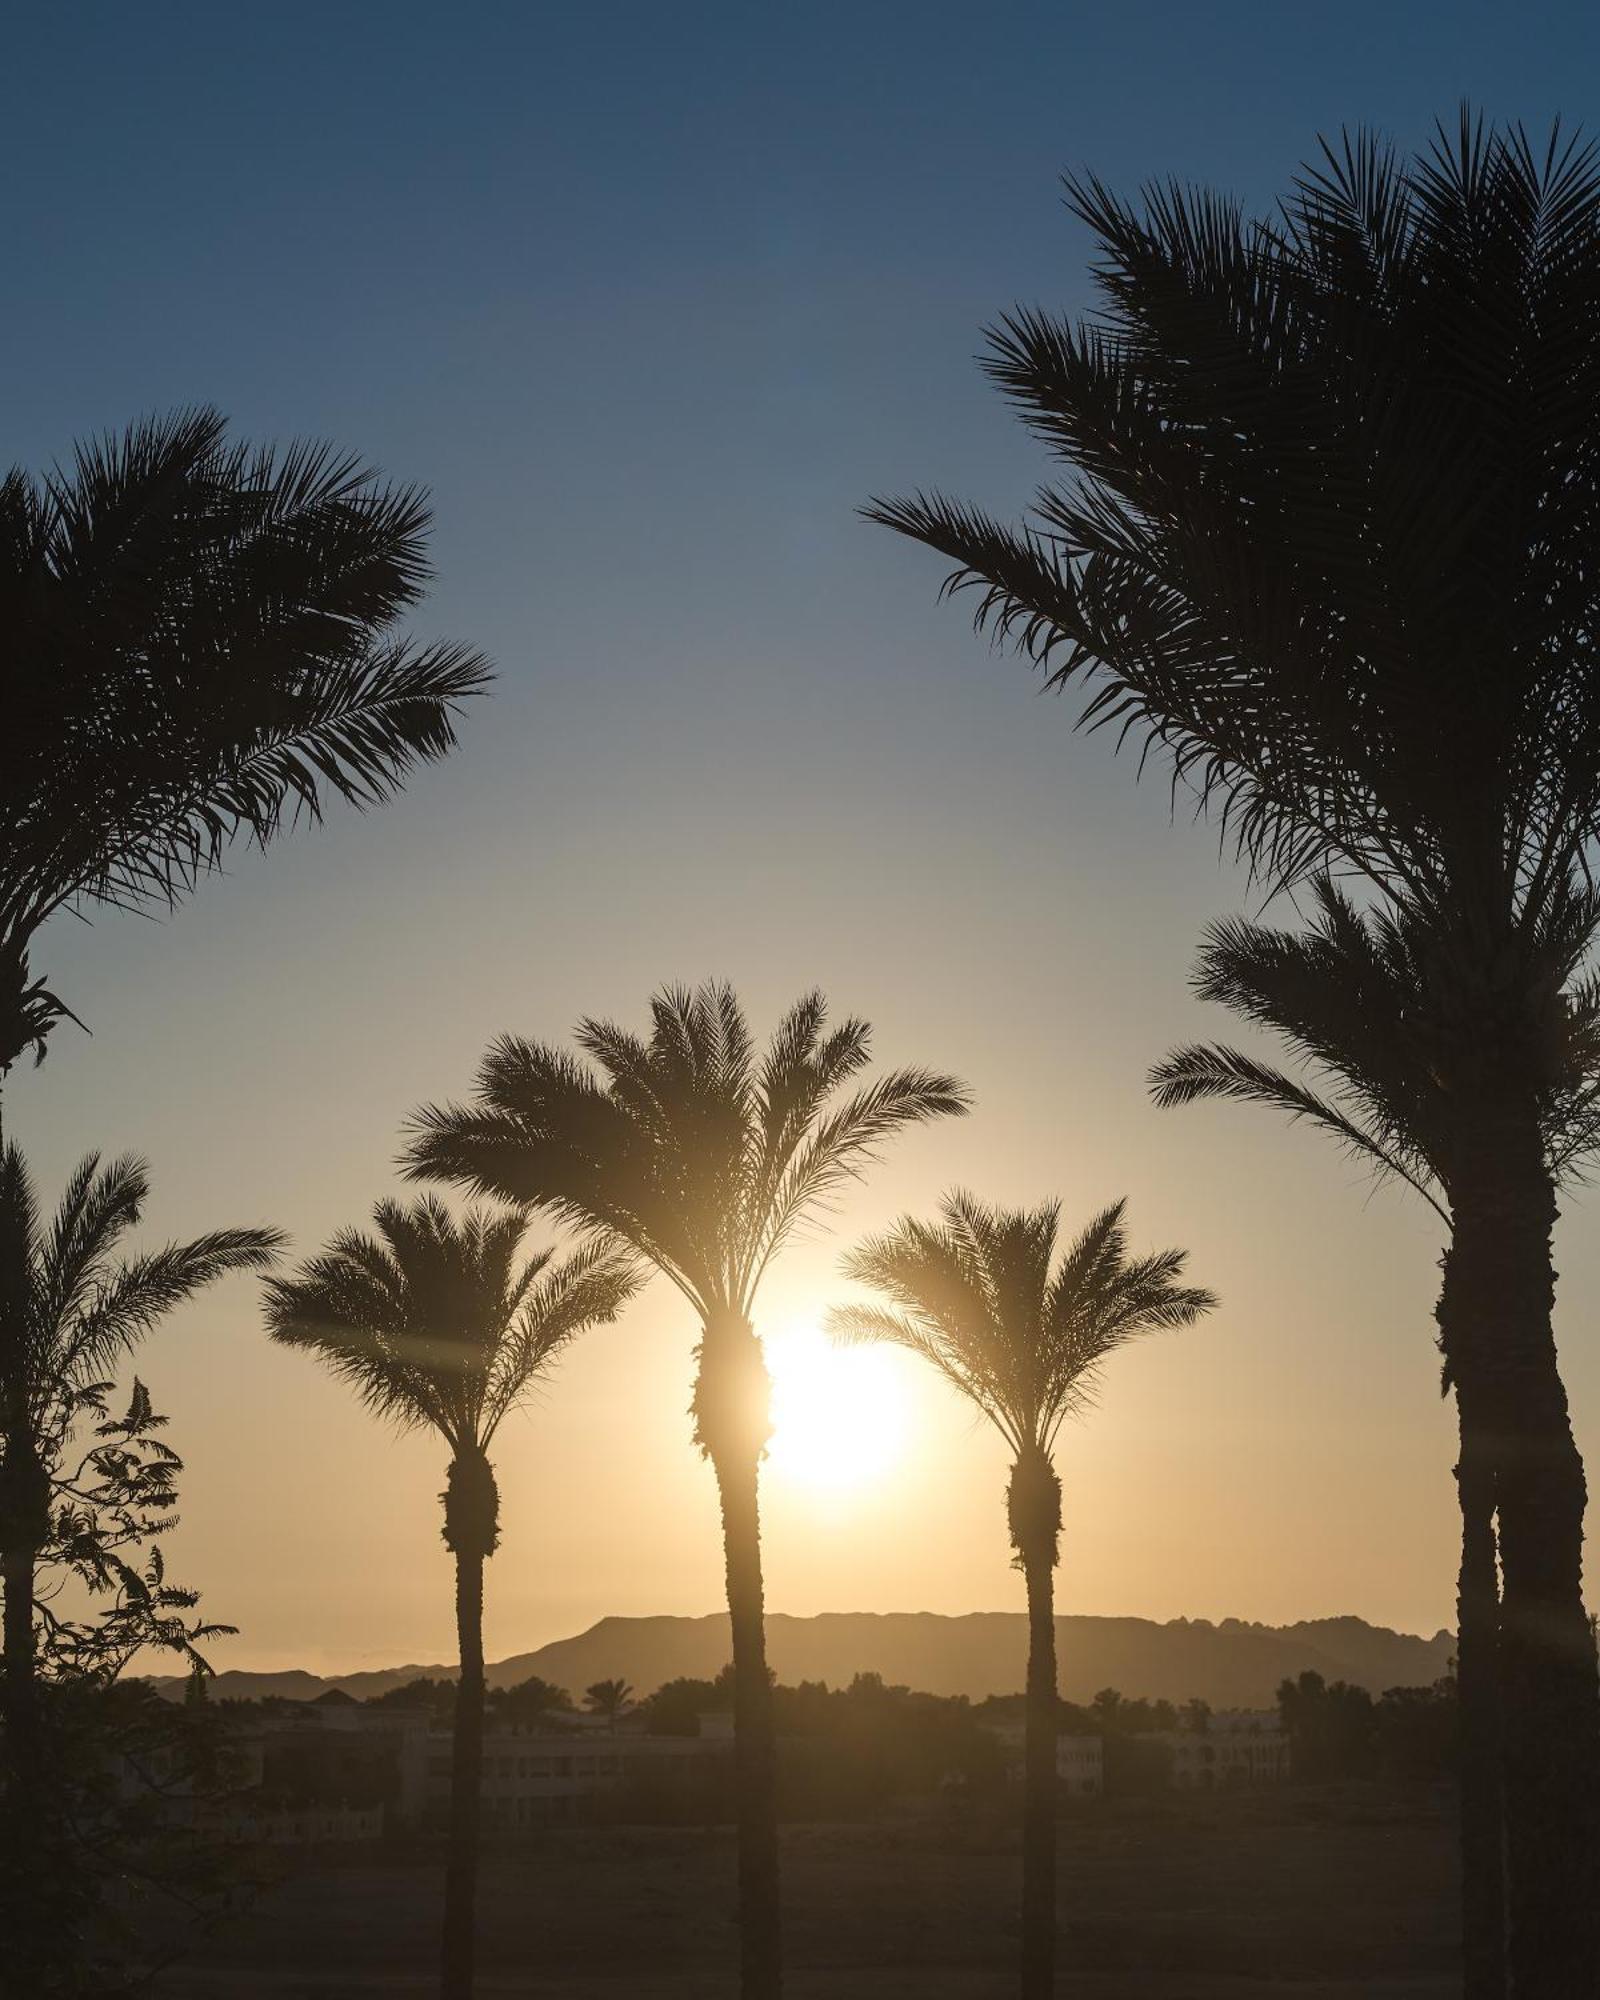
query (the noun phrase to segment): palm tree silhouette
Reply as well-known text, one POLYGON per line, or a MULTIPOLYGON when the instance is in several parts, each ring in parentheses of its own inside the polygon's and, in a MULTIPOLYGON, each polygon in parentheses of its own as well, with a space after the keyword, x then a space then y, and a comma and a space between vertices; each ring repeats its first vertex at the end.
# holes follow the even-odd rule
POLYGON ((1187 1325, 1215 1304, 1212 1293, 1177 1285, 1186 1253, 1172 1250, 1130 1260, 1119 1201, 1098 1216, 1056 1262, 1059 1205, 1028 1211, 987 1207, 959 1190, 945 1198, 937 1223, 902 1219, 889 1233, 864 1241, 844 1259, 846 1275, 886 1296, 889 1306, 847 1305, 830 1312, 829 1329, 841 1341, 889 1342, 925 1358, 999 1430, 1013 1456, 1006 1504, 1011 1542, 1026 1582, 1029 1622, 1026 1719, 1021 1985, 1023 2000, 1041 2000, 1054 1993, 1058 1702, 1053 1587, 1061 1522, 1061 1489, 1053 1454, 1063 1422, 1086 1407, 1105 1359, 1140 1333, 1187 1325))
POLYGON ((1087 682, 1083 721, 1163 752, 1270 890, 1332 868, 1406 904, 1428 923, 1439 996, 1453 1011, 1448 1086, 1463 1112, 1452 1180, 1453 1269, 1496 1320, 1495 1406, 1513 1972, 1520 1993, 1600 1991, 1600 1681, 1581 1594, 1585 1484, 1552 1341, 1554 1186, 1540 1123, 1565 1003, 1558 972, 1600 924, 1593 863, 1600 822, 1600 680, 1590 662, 1600 583, 1589 553, 1600 490, 1600 158, 1592 145, 1490 129, 1463 111, 1460 130, 1409 161, 1365 134, 1324 150, 1271 222, 1258 223, 1223 197, 1166 186, 1135 208, 1092 178, 1069 182, 1068 203, 1097 239, 1102 312, 1076 325, 1036 310, 1012 313, 991 333, 987 369, 1033 430, 1073 471, 1018 528, 938 496, 875 503, 870 514, 951 559, 950 588, 976 587, 979 625, 1015 642, 1057 688, 1087 682))
MULTIPOLYGON (((0 1150, 0 1579, 4 1588, 3 1734, 5 1775, 6 1879, 15 1888, 35 1884, 20 1895, 14 1920, 30 1930, 43 1919, 54 1848, 47 1831, 51 1783, 37 1687, 36 1576, 39 1553, 51 1536, 55 1472, 83 1406, 83 1393, 102 1381, 171 1311, 226 1274, 268 1266, 283 1239, 271 1229, 227 1229, 123 1259, 118 1247, 140 1220, 149 1191, 148 1168, 131 1156, 103 1166, 91 1153, 73 1170, 54 1215, 45 1220, 23 1154, 10 1144, 0 1150)), ((34 1945, 11 1932, 6 1947, 8 1964, 22 1977, 34 1945)))
POLYGON ((441 1966, 443 2000, 468 2000, 473 1988, 474 1928, 484 1705, 483 1566, 498 1544, 498 1487, 487 1453, 500 1426, 578 1333, 613 1318, 640 1283, 628 1256, 605 1244, 585 1246, 559 1263, 548 1250, 518 1260, 527 1220, 522 1214, 469 1211, 458 1221, 431 1196, 408 1207, 386 1200, 374 1209, 375 1234, 345 1229, 293 1279, 269 1280, 264 1305, 271 1338, 311 1353, 353 1387, 370 1410, 404 1428, 432 1428, 450 1449, 442 1535, 455 1560, 460 1672, 454 1718, 450 1828, 441 1966))
POLYGON ((317 819, 330 795, 363 807, 389 798, 415 763, 443 755, 454 743, 454 711, 489 678, 480 656, 453 646, 414 647, 391 630, 425 584, 428 507, 419 491, 384 486, 353 457, 316 445, 275 453, 230 442, 217 413, 201 409, 139 424, 117 437, 79 447, 70 466, 37 480, 18 467, 0 479, 0 609, 7 635, 0 701, 0 1074, 30 1047, 38 1057, 67 1007, 29 970, 29 943, 49 917, 68 906, 170 906, 243 833, 263 844, 300 818, 317 819))
MULTIPOLYGON (((1441 993, 1427 923, 1403 907, 1365 912, 1331 880, 1321 877, 1311 885, 1316 920, 1300 934, 1239 922, 1214 925, 1204 940, 1194 982, 1197 993, 1283 1039, 1308 1075, 1293 1075, 1223 1045, 1194 1045, 1178 1050, 1151 1073, 1157 1102, 1175 1106, 1211 1097, 1260 1104, 1321 1129, 1379 1173, 1400 1179, 1424 1198, 1451 1232, 1437 1312, 1446 1391, 1455 1391, 1460 1438, 1456 1476, 1463 1529, 1458 1601, 1457 1672, 1462 1715, 1461 1778, 1463 1931, 1470 1993, 1498 1996, 1505 1986, 1505 1836, 1501 1768, 1501 1732, 1515 1720, 1503 1713, 1499 1690, 1500 1556, 1496 1533, 1497 1318, 1454 1246, 1453 1207, 1464 1108, 1450 1089, 1452 1018, 1448 989, 1441 993)), ((1545 1054, 1551 1089, 1541 1107, 1546 1164, 1555 1183, 1578 1177, 1600 1138, 1600 982, 1571 980, 1560 978, 1570 997, 1557 1021, 1561 1040, 1545 1054)))
POLYGON ((635 1691, 626 1680, 619 1678, 599 1680, 585 1690, 585 1706, 590 1713, 605 1718, 614 1733, 619 1718, 634 1705, 635 1691))
POLYGON ((752 1318, 761 1281, 785 1242, 903 1127, 966 1109, 966 1092, 955 1079, 920 1069, 893 1070, 836 1103, 838 1090, 869 1063, 870 1029, 854 1018, 829 1031, 825 999, 813 992, 791 1007, 759 1059, 742 1008, 728 984, 658 992, 648 1040, 607 1021, 584 1019, 575 1036, 588 1063, 549 1047, 508 1036, 493 1044, 479 1071, 477 1102, 418 1112, 406 1170, 551 1211, 579 1228, 624 1240, 671 1281, 695 1311, 702 1329, 692 1409, 695 1440, 714 1468, 721 1503, 735 1682, 742 1990, 747 2000, 772 2000, 782 1988, 772 1697, 765 1659, 758 1495, 759 1467, 769 1434, 769 1377, 752 1318))

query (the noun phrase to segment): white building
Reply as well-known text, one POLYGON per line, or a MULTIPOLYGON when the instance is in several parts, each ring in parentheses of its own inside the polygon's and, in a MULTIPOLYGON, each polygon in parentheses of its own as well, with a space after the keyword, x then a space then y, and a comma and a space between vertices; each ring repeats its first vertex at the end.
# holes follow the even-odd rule
MULTIPOLYGON (((1104 1790, 1104 1755, 1102 1738, 1098 1735, 1079 1735, 1062 1732, 1056 1738, 1056 1773, 1061 1790, 1071 1796, 1100 1796, 1104 1790)), ((1006 1750, 1008 1776, 1021 1781, 1025 1740, 1025 1722, 1021 1717, 982 1721, 981 1726, 1003 1744, 1006 1750)))
MULTIPOLYGON (((554 1731, 521 1724, 494 1726, 491 1721, 484 1734, 481 1797, 485 1831, 508 1831, 584 1818, 597 1798, 631 1787, 643 1792, 689 1799, 712 1797, 719 1774, 727 1769, 733 1752, 732 1733, 708 1730, 697 1738, 602 1732, 592 1729, 554 1731)), ((418 1719, 405 1725, 401 1739, 398 1819, 412 1828, 440 1824, 446 1816, 450 1794, 452 1747, 449 1725, 418 1719)))
POLYGON ((1289 1780, 1289 1740, 1275 1711, 1231 1711, 1212 1714, 1203 1730, 1163 1732, 1151 1739, 1165 1744, 1171 1752, 1171 1783, 1175 1789, 1246 1788, 1285 1783, 1289 1780))
POLYGON ((1062 1734, 1057 1737, 1056 1752, 1057 1776, 1063 1790, 1073 1796, 1100 1796, 1104 1790, 1104 1750, 1100 1735, 1074 1735, 1062 1734))

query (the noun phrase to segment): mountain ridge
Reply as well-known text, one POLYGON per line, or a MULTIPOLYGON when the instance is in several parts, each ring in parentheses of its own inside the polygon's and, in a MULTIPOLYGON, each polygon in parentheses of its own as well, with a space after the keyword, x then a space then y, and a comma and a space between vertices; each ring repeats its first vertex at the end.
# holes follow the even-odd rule
MULTIPOLYGON (((1455 1637, 1444 1629, 1429 1637, 1399 1632, 1347 1615, 1274 1626, 1234 1619, 1165 1621, 1072 1614, 1056 1620, 1062 1695, 1082 1703, 1108 1685, 1134 1697, 1205 1700, 1217 1707, 1270 1707, 1280 1680, 1310 1670, 1381 1693, 1386 1686, 1430 1684, 1446 1672, 1455 1637)), ((768 1657, 779 1681, 824 1680, 839 1686, 863 1671, 934 1694, 982 1697, 1017 1692, 1024 1679, 1027 1619, 1021 1612, 914 1613, 768 1614, 768 1657)), ((606 1617, 586 1631, 498 1661, 486 1669, 490 1687, 508 1686, 535 1674, 577 1693, 601 1678, 622 1677, 643 1694, 676 1677, 713 1678, 730 1656, 727 1615, 606 1617)), ((453 1664, 413 1665, 344 1673, 220 1671, 211 1686, 216 1697, 249 1699, 271 1694, 308 1701, 334 1688, 363 1700, 421 1676, 454 1678, 453 1664)), ((159 1692, 177 1696, 187 1684, 182 1677, 151 1677, 159 1692)))

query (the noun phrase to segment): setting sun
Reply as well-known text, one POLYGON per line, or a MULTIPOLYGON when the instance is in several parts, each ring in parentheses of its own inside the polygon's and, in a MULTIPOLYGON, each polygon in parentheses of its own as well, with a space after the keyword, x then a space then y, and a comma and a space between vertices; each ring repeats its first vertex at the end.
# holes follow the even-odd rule
POLYGON ((794 1484, 833 1491, 860 1486, 884 1475, 902 1458, 907 1432, 906 1393, 896 1354, 882 1349, 837 1347, 813 1324, 801 1321, 779 1330, 765 1342, 773 1386, 773 1432, 767 1461, 775 1473, 794 1484))

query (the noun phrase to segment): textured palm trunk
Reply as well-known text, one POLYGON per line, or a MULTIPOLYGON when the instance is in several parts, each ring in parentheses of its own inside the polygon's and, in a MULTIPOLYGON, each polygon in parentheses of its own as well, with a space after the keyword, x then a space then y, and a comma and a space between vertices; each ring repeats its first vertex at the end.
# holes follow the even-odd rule
POLYGON ((1586 1485, 1552 1351, 1548 1367, 1524 1366, 1508 1371, 1502 1403, 1505 1425, 1498 1489, 1503 1586, 1501 1647, 1506 1808, 1510 1886, 1510 1963, 1516 2000, 1557 2000, 1600 1993, 1600 1701, 1593 1636, 1582 1600, 1582 1556, 1586 1485))
POLYGON ((54 1919, 46 1815, 48 1799, 44 1721, 40 1711, 34 1613, 38 1556, 50 1531, 51 1491, 15 1384, 6 1399, 3 1467, 0 1471, 0 1766, 0 1988, 8 1976, 26 1985, 36 1980, 42 1988, 50 1966, 69 1945, 54 1919))
POLYGON ((0 1721, 3 1725, 3 1797, 0 1801, 0 1904, 4 1913, 4 1944, 0 1948, 0 1987, 7 1971, 26 1987, 35 1982, 43 1991, 47 1972, 71 1946, 55 1918, 57 1882, 50 1858, 52 1848, 46 1734, 40 1703, 34 1615, 38 1555, 50 1529, 50 1487, 23 1422, 9 1432, 0 1489, 0 1585, 3 1589, 3 1676, 0 1680, 0 1721))
POLYGON ((1551 1322, 1555 1277, 1549 1244, 1557 1207, 1543 1159, 1535 1109, 1489 1117, 1486 1145, 1464 1164, 1451 1191, 1454 1224, 1439 1318, 1447 1359, 1491 1467, 1499 1528, 1501 1591, 1498 1654, 1510 1985, 1517 2000, 1566 2000, 1600 1991, 1600 1680, 1581 1590, 1586 1485, 1557 1362, 1551 1322))
POLYGON ((453 1729, 450 1808, 441 1963, 441 2000, 470 2000, 474 1989, 476 1896, 480 1826, 485 1675, 482 1636, 484 1562, 496 1543, 497 1496, 493 1474, 482 1454, 459 1456, 452 1465, 446 1500, 446 1540, 454 1552, 456 1567, 456 1611, 460 1665, 453 1729))
POLYGON ((1057 1843, 1057 1740, 1059 1726, 1053 1588, 1060 1522, 1060 1485, 1047 1455, 1038 1451, 1019 1458, 1013 1469, 1007 1498, 1011 1535, 1025 1578, 1028 1604, 1029 1650, 1026 1681, 1020 1991, 1023 2000, 1050 2000, 1055 1981, 1057 1843))
POLYGON ((1457 1661, 1462 1931, 1465 2000, 1506 2000, 1506 1890, 1499 1661, 1500 1598, 1496 1541, 1492 1433, 1472 1406, 1472 1398, 1458 1393, 1460 1449, 1456 1475, 1462 1524, 1462 1543, 1458 1593, 1457 1661))
POLYGON ((782 1990, 780 1875, 777 1826, 776 1759, 772 1698, 765 1651, 764 1598, 759 1519, 759 1464, 770 1429, 770 1385, 759 1342, 746 1322, 733 1318, 705 1329, 693 1407, 697 1438, 712 1460, 721 1502, 734 1673, 741 2000, 778 2000, 782 1990))
POLYGON ((9 1878, 17 1881, 33 1845, 42 1785, 40 1733, 35 1680, 33 1620, 34 1552, 26 1547, 8 1547, 0 1557, 4 1594, 3 1642, 4 1650, 3 1710, 4 1738, 4 1834, 9 1878))
POLYGON ((0 1574, 5 1592, 3 1617, 5 1756, 8 1815, 21 1812, 36 1773, 38 1744, 33 1617, 35 1552, 30 1546, 11 1544, 0 1555, 0 1574))
POLYGON ((35 1626, 35 1578, 39 1550, 49 1531, 50 1488, 23 1421, 9 1431, 0 1481, 0 1582, 3 1586, 3 1704, 8 1827, 14 1828, 34 1820, 40 1807, 44 1750, 38 1704, 35 1626))

